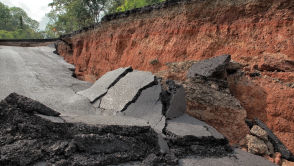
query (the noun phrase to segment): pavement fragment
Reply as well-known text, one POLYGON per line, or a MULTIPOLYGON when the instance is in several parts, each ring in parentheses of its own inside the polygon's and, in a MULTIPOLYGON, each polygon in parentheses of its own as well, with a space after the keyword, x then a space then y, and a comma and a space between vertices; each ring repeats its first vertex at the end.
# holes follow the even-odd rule
POLYGON ((223 78, 224 78, 226 71, 225 71, 231 59, 231 56, 229 55, 223 55, 215 57, 212 58, 199 61, 192 65, 188 72, 188 77, 191 78, 196 77, 194 76, 198 75, 206 77, 223 78))
POLYGON ((78 92, 77 94, 87 97, 91 102, 93 102, 97 99, 106 94, 109 88, 114 85, 123 77, 127 74, 127 73, 132 71, 132 69, 131 67, 127 67, 125 68, 119 68, 115 70, 109 72, 104 75, 100 78, 89 88, 85 90, 78 92))
POLYGON ((151 86, 155 84, 155 77, 153 76, 151 72, 135 71, 129 73, 125 76, 122 79, 109 89, 107 93, 101 100, 100 108, 108 110, 115 110, 118 112, 124 111, 131 103, 135 102, 138 97, 139 97, 142 90, 151 86))

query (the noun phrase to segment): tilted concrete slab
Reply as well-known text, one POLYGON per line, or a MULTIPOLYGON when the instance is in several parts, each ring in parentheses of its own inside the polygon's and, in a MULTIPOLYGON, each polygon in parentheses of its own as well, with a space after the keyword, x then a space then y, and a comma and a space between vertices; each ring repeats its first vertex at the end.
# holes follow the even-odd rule
POLYGON ((224 157, 218 158, 204 158, 192 157, 184 159, 180 159, 179 162, 179 166, 276 166, 275 164, 269 161, 262 157, 251 154, 246 152, 239 149, 235 149, 234 152, 235 155, 231 156, 224 157))
POLYGON ((129 72, 133 70, 132 69, 131 67, 127 67, 125 68, 119 68, 115 70, 108 72, 105 74, 100 78, 88 89, 78 92, 77 94, 87 97, 91 102, 93 102, 100 97, 107 93, 108 89, 121 79, 121 78, 129 72))
POLYGON ((206 77, 222 77, 222 76, 225 72, 226 67, 229 63, 231 59, 231 56, 229 55, 221 55, 223 56, 212 57, 214 58, 207 59, 197 62, 191 66, 191 67, 188 72, 188 76, 189 78, 193 78, 194 76, 198 75, 206 77))
POLYGON ((120 79, 120 81, 110 88, 107 93, 101 100, 100 108, 108 110, 117 110, 117 112, 123 111, 130 104, 139 96, 140 91, 154 83, 155 79, 155 76, 150 72, 138 71, 134 71, 127 74, 127 75, 120 79))
POLYGON ((186 114, 183 115, 177 118, 170 120, 167 121, 167 125, 166 130, 167 131, 177 136, 182 137, 187 136, 204 137, 213 137, 216 139, 224 139, 224 136, 217 131, 215 129, 204 122, 194 118, 186 114))
POLYGON ((143 119, 149 122, 150 126, 159 132, 161 132, 164 127, 165 123, 165 118, 162 114, 163 105, 162 104, 160 98, 160 94, 162 90, 160 85, 155 85, 142 91, 139 97, 136 101, 136 102, 129 105, 127 109, 123 112, 124 115, 143 119), (163 123, 159 122, 163 121, 163 123))
POLYGON ((183 86, 179 86, 181 87, 177 88, 174 94, 172 94, 170 102, 169 107, 166 113, 166 118, 170 119, 178 117, 184 114, 186 110, 185 92, 183 86))

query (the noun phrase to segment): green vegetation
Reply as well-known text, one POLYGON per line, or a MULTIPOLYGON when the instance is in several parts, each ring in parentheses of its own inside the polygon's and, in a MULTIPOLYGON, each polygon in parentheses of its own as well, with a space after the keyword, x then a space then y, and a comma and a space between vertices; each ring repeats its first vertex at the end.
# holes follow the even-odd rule
POLYGON ((107 9, 111 4, 109 0, 52 0, 54 1, 48 5, 52 7, 51 12, 47 14, 50 20, 50 21, 46 28, 46 32, 51 35, 56 36, 74 31, 93 24, 98 22, 101 17, 101 14, 106 13, 107 9))
POLYGON ((112 4, 112 8, 109 10, 112 12, 121 12, 129 10, 136 8, 139 8, 149 5, 162 2, 166 0, 117 0, 119 1, 114 1, 112 4))
POLYGON ((39 24, 38 22, 30 18, 24 10, 20 8, 14 7, 10 8, 2 3, 0 1, 0 39, 22 39, 47 38, 51 38, 58 37, 63 34, 70 33, 74 31, 82 28, 99 22, 104 15, 110 13, 121 12, 161 2, 166 0, 53 0, 53 2, 49 4, 51 11, 47 15, 50 20, 46 27, 46 31, 42 32, 38 30, 39 24))
POLYGON ((69 33, 82 28, 99 22, 103 15, 110 13, 119 12, 130 10, 134 8, 137 8, 152 4, 161 2, 166 0, 52 0, 54 1, 48 5, 52 7, 51 12, 47 14, 50 20, 50 21, 46 28, 46 32, 48 36, 55 37, 60 36, 58 35, 69 33))
POLYGON ((38 31, 39 23, 36 21, 30 18, 24 10, 20 8, 16 7, 9 8, 9 7, 0 2, 0 39, 26 39, 43 38, 43 33, 38 31))

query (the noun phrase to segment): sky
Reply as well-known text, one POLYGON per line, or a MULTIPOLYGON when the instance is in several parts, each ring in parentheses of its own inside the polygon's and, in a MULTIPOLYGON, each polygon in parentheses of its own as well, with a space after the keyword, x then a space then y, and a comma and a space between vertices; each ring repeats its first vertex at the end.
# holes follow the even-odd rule
POLYGON ((44 15, 50 11, 50 7, 48 7, 48 4, 54 0, 0 0, 0 2, 1 2, 10 7, 19 7, 26 11, 28 15, 28 16, 37 21, 40 23, 40 30, 44 30, 49 20, 49 19, 44 15))

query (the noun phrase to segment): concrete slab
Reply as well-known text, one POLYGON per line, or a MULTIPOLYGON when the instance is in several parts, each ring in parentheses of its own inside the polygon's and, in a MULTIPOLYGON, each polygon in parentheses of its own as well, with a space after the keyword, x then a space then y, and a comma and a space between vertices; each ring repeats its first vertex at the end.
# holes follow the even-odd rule
POLYGON ((276 165, 262 157, 251 154, 243 151, 239 149, 235 149, 235 156, 230 156, 219 158, 197 158, 191 157, 179 160, 179 166, 276 166, 276 165))
POLYGON ((181 87, 177 88, 174 94, 172 94, 170 102, 169 107, 166 113, 166 118, 170 119, 178 117, 184 114, 186 110, 185 92, 183 86, 179 86, 181 87))
POLYGON ((121 112, 139 96, 141 90, 149 86, 154 83, 155 79, 154 74, 153 76, 151 72, 135 71, 134 71, 129 73, 125 76, 122 79, 109 89, 107 93, 101 100, 100 108, 108 110, 116 110, 117 112, 121 112))
POLYGON ((155 85, 142 91, 139 97, 136 101, 136 102, 129 105, 127 109, 123 112, 123 115, 139 118, 143 119, 149 122, 150 126, 156 130, 161 133, 165 123, 165 119, 162 114, 163 105, 162 104, 159 98, 162 90, 160 85, 155 85), (163 117, 164 119, 164 123, 162 124, 158 123, 162 120, 163 117))
POLYGON ((131 67, 128 67, 124 68, 119 68, 115 70, 108 72, 105 74, 100 78, 88 89, 78 92, 77 94, 87 97, 91 102, 93 102, 100 97, 107 93, 108 89, 120 80, 123 76, 132 71, 132 69, 131 67))
POLYGON ((218 132, 212 127, 205 123, 186 114, 183 115, 177 118, 170 120, 167 121, 167 125, 166 130, 167 131, 171 133, 180 137, 188 136, 203 137, 213 137, 216 139, 224 139, 224 136, 218 132))
POLYGON ((214 58, 207 59, 197 62, 191 66, 191 67, 188 72, 188 77, 191 78, 196 77, 194 76, 198 75, 206 77, 223 77, 224 72, 225 74, 225 69, 226 67, 229 63, 231 59, 231 56, 229 55, 221 55, 223 56, 212 57, 214 58))

